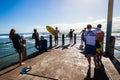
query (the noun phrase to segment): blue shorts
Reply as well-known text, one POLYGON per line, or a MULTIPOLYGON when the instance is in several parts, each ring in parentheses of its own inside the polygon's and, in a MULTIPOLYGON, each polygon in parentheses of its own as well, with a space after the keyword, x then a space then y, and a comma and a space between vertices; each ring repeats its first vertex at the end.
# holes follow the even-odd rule
POLYGON ((87 46, 86 44, 85 49, 86 54, 96 55, 96 46, 88 45, 87 46))

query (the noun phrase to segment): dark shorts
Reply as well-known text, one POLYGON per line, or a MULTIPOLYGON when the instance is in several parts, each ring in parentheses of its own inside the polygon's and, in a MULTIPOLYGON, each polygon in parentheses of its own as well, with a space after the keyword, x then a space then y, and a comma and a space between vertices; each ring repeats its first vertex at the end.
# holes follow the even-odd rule
POLYGON ((58 36, 55 36, 55 41, 58 40, 58 36))
POLYGON ((86 54, 96 55, 96 46, 88 45, 87 46, 86 44, 85 49, 86 54))
POLYGON ((22 51, 22 46, 17 46, 19 47, 14 47, 17 51, 19 53, 23 52, 22 51))
POLYGON ((82 41, 86 42, 85 41, 84 35, 81 35, 81 36, 82 41))

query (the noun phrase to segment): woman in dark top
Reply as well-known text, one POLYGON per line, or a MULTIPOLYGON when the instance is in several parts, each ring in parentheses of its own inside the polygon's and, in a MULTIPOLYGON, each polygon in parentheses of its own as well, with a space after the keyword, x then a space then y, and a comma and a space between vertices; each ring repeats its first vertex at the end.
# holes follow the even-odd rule
POLYGON ((22 44, 21 46, 22 39, 20 35, 16 33, 16 30, 15 29, 11 29, 10 34, 9 32, 9 37, 13 44, 14 49, 15 48, 19 55, 19 61, 20 65, 25 64, 23 63, 22 62, 23 57, 22 54, 23 56, 22 51, 22 44))

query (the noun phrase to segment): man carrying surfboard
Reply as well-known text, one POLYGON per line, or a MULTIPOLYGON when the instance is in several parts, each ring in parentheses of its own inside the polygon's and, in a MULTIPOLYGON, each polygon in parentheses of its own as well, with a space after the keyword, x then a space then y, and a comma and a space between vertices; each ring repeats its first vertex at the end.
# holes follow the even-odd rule
POLYGON ((59 32, 58 27, 56 27, 55 30, 55 46, 59 45, 58 44, 58 33, 60 33, 60 30, 59 32))
POLYGON ((52 27, 47 25, 46 28, 47 30, 50 34, 54 35, 55 39, 55 46, 59 45, 58 44, 58 33, 60 33, 60 31, 59 31, 57 26, 55 29, 52 27))

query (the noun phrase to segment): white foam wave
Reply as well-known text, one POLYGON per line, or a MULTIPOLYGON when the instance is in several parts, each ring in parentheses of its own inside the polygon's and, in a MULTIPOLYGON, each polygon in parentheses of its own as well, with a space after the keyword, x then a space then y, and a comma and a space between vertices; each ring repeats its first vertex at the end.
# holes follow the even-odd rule
POLYGON ((32 38, 32 34, 23 34, 22 37, 26 39, 31 39, 32 38))
POLYGON ((9 38, 9 36, 0 36, 0 38, 9 38))

